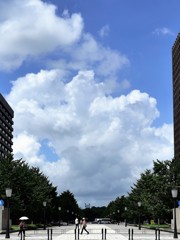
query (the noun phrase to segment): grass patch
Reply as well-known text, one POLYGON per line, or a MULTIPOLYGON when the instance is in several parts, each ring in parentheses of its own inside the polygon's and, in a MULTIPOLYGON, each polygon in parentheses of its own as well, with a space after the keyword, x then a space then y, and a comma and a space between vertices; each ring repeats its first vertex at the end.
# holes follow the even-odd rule
POLYGON ((158 228, 169 229, 170 228, 170 224, 143 224, 142 227, 144 227, 152 229, 158 228))
MULTIPOLYGON (((44 225, 42 224, 27 224, 26 226, 26 230, 35 230, 39 228, 43 228, 44 225)), ((11 228, 11 230, 15 231, 19 231, 19 225, 12 225, 11 228)))

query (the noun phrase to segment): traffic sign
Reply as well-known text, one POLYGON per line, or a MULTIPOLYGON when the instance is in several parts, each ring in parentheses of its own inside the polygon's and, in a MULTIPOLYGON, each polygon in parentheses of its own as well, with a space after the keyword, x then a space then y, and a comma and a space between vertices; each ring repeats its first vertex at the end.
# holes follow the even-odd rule
POLYGON ((4 206, 4 202, 1 198, 0 202, 0 206, 4 206))

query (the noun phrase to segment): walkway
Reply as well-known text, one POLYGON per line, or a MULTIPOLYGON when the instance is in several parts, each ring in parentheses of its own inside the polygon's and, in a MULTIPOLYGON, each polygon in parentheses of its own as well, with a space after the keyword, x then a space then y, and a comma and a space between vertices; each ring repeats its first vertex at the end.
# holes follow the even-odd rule
MULTIPOLYGON (((153 240, 157 239, 164 240, 172 240, 173 238, 173 233, 168 233, 162 232, 160 233, 160 238, 158 238, 159 236, 155 237, 155 231, 142 228, 140 231, 137 227, 131 227, 129 226, 125 227, 124 224, 117 225, 115 224, 106 224, 108 225, 100 224, 88 224, 87 229, 88 230, 90 234, 84 233, 79 235, 79 240, 85 240, 83 239, 94 240, 102 240, 102 228, 104 233, 106 228, 106 240, 129 240, 129 230, 130 232, 130 240, 153 240), (133 234, 133 239, 132 236, 132 232, 133 234)), ((71 226, 52 227, 52 239, 51 236, 51 230, 49 230, 49 240, 75 240, 74 227, 73 225, 71 226)), ((28 230, 30 231, 26 231, 26 236, 25 240, 48 240, 48 237, 47 230, 28 230)), ((14 233, 10 233, 10 239, 16 240, 20 240, 20 236, 19 238, 17 232, 14 233)), ((5 235, 4 234, 0 234, 0 240, 5 239, 5 235)))

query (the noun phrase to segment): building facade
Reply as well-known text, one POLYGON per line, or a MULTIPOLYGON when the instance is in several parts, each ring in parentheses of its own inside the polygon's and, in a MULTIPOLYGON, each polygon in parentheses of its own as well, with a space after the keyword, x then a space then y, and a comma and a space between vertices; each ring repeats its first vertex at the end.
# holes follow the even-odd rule
POLYGON ((173 105, 174 123, 174 157, 180 157, 180 34, 179 34, 176 39, 172 49, 172 66, 173 84, 173 105))
POLYGON ((14 112, 3 96, 0 93, 0 158, 6 159, 11 153, 12 155, 13 148, 12 150, 13 140, 13 122, 14 112))

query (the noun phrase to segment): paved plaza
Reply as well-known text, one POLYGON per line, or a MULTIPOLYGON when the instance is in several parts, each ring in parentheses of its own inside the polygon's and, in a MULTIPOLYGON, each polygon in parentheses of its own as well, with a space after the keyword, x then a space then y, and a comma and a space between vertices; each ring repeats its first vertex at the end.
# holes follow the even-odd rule
MULTIPOLYGON (((165 232, 160 231, 160 235, 155 235, 155 231, 154 230, 150 230, 143 228, 140 230, 136 227, 129 226, 125 227, 124 224, 117 225, 115 224, 88 224, 87 229, 89 232, 89 234, 85 233, 79 235, 79 240, 85 240, 83 239, 94 240, 169 240, 173 239, 173 233, 165 232)), ((32 230, 26 231, 26 235, 25 240, 78 240, 78 236, 77 234, 75 239, 75 226, 72 225, 70 226, 53 227, 52 229, 40 230, 32 230)), ((13 232, 15 233, 10 233, 10 239, 19 240, 20 240, 20 237, 19 237, 17 232, 13 232)), ((1 234, 0 236, 0 240, 5 238, 5 234, 1 234)))

